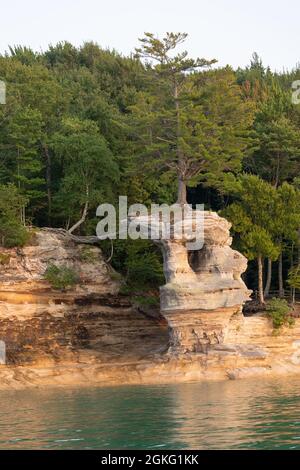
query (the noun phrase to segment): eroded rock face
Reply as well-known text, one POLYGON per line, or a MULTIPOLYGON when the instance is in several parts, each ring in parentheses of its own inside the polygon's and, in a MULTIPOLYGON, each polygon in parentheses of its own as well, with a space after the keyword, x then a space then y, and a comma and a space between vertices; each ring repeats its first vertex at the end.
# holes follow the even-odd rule
POLYGON ((229 233, 230 223, 215 213, 204 212, 204 245, 202 249, 189 252, 187 246, 188 240, 184 238, 180 240, 159 240, 164 254, 165 271, 167 283, 161 289, 161 309, 163 313, 186 310, 213 310, 230 307, 240 307, 249 298, 250 292, 241 278, 241 274, 246 270, 247 264, 246 258, 231 248, 232 239, 229 233))
MULTIPOLYGON (((296 318, 293 328, 283 327, 275 336, 271 320, 263 315, 244 317, 240 312, 241 305, 209 309, 195 308, 188 310, 177 308, 163 312, 168 321, 170 334, 163 319, 146 316, 132 306, 130 299, 117 293, 120 282, 115 281, 98 248, 90 248, 88 255, 84 246, 75 244, 57 234, 42 230, 33 237, 31 244, 22 249, 1 250, 1 261, 5 263, 0 265, 0 339, 5 341, 7 348, 7 365, 0 366, 0 388, 17 388, 34 386, 67 385, 78 386, 153 383, 157 384, 189 381, 268 376, 283 374, 300 374, 300 318, 296 318), (63 291, 54 291, 42 276, 48 264, 53 262, 70 265, 80 272, 81 283, 76 287, 63 291)), ((238 280, 245 262, 244 258, 232 254, 228 232, 229 224, 214 214, 206 213, 205 245, 202 253, 196 253, 188 260, 185 242, 166 246, 164 240, 157 241, 168 248, 164 251, 167 285, 182 285, 186 278, 199 283, 207 275, 214 283, 220 277, 229 281, 238 280)), ((294 314, 300 315, 300 304, 294 314)), ((219 301, 223 298, 216 289, 219 301)), ((242 283, 241 290, 248 293, 242 283)))
POLYGON ((0 280, 0 339, 6 343, 6 363, 10 365, 68 363, 79 364, 138 361, 141 356, 152 354, 161 349, 166 349, 168 340, 166 325, 161 323, 161 319, 148 318, 134 308, 128 297, 119 294, 120 281, 116 280, 117 274, 105 261, 101 251, 98 247, 78 244, 59 233, 48 230, 40 230, 33 234, 31 241, 23 248, 1 249, 0 280), (61 291, 53 288, 44 278, 44 273, 50 264, 71 267, 79 277, 79 284, 61 291))
POLYGON ((169 311, 164 313, 170 328, 170 342, 169 353, 175 354, 182 353, 206 353, 210 350, 216 348, 224 343, 228 326, 234 316, 240 316, 240 312, 239 307, 228 307, 226 308, 217 308, 212 311, 198 310, 183 310, 169 311))
POLYGON ((113 279, 112 273, 113 271, 105 262, 101 252, 97 247, 85 245, 79 245, 59 233, 49 230, 41 230, 32 233, 31 241, 23 248, 1 249, 2 257, 6 260, 0 267, 0 300, 13 291, 15 300, 18 292, 31 295, 51 291, 51 286, 45 281, 44 276, 47 267, 52 264, 71 267, 79 277, 80 282, 72 291, 72 295, 89 294, 95 294, 116 293, 119 288, 119 282, 113 279))
MULTIPOLYGON (((202 217, 203 224, 196 225, 197 215, 196 211, 191 210, 185 213, 184 230, 180 239, 173 237, 166 238, 162 235, 155 242, 161 246, 163 254, 166 284, 160 288, 161 312, 167 320, 170 327, 171 351, 184 352, 197 352, 206 350, 208 346, 223 342, 223 332, 232 315, 240 312, 243 304, 249 299, 251 292, 247 288, 241 277, 247 266, 246 258, 231 248, 232 239, 229 232, 231 226, 229 222, 215 213, 205 211, 202 217), (203 234, 203 247, 197 250, 190 251, 190 243, 197 239, 201 240, 203 234)), ((137 218, 141 226, 142 233, 149 231, 149 221, 155 225, 159 225, 159 219, 141 217, 137 218)))

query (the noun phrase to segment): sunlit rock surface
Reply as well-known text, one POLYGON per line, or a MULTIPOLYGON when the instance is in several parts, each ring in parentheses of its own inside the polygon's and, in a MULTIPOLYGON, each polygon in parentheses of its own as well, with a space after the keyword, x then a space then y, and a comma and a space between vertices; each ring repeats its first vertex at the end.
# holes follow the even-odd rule
POLYGON ((161 309, 164 313, 177 310, 212 310, 222 308, 240 306, 249 298, 250 293, 241 278, 241 274, 246 270, 247 264, 246 258, 231 248, 232 240, 229 233, 230 225, 226 220, 220 217, 216 213, 204 212, 204 247, 195 251, 188 251, 187 244, 190 241, 185 238, 181 240, 163 240, 159 241, 162 247, 164 258, 164 270, 166 278, 166 285, 161 288, 161 309))
MULTIPOLYGON (((115 273, 106 263, 99 248, 90 248, 87 255, 86 246, 76 244, 60 235, 43 230, 36 233, 28 246, 22 249, 1 250, 3 264, 0 265, 0 340, 6 343, 6 365, 0 365, 0 389, 15 389, 34 386, 96 386, 127 384, 154 384, 208 380, 238 379, 242 378, 294 374, 300 374, 300 319, 296 318, 293 328, 284 327, 275 334, 271 320, 263 314, 245 318, 241 312, 241 304, 229 306, 222 305, 211 309, 203 308, 166 310, 162 313, 168 319, 170 334, 166 322, 157 312, 150 316, 133 305, 131 298, 118 294, 119 282, 115 273), (80 284, 64 291, 54 290, 44 279, 44 272, 49 263, 66 264, 77 270, 80 276, 80 284)), ((169 278, 166 287, 175 280, 180 285, 185 281, 185 268, 195 283, 203 280, 206 271, 212 283, 218 278, 228 279, 246 297, 248 293, 239 276, 245 266, 245 260, 231 250, 228 236, 229 224, 211 213, 205 234, 208 256, 198 253, 186 262, 185 244, 179 243, 180 251, 172 258, 167 254, 169 278), (222 258, 218 249, 230 248, 229 257, 222 258), (216 256, 223 268, 217 267, 216 256), (180 252, 182 259, 177 270, 180 252), (239 281, 240 290, 233 281, 239 281), (212 244, 216 238, 219 244, 212 244)), ((216 293, 219 302, 229 299, 225 288, 224 296, 218 289, 216 293)), ((300 316, 300 304, 295 311, 300 316)))
MULTIPOLYGON (((174 237, 165 238, 162 230, 160 236, 155 242, 160 245, 163 255, 166 284, 160 288, 160 299, 162 315, 167 319, 170 328, 171 352, 194 352, 206 350, 209 345, 217 344, 223 341, 223 331, 231 316, 241 311, 244 302, 248 300, 251 293, 247 288, 241 277, 247 266, 246 258, 231 248, 232 239, 229 232, 231 226, 229 222, 215 213, 206 211, 199 214, 198 219, 196 211, 190 210, 185 215, 181 239, 174 237), (203 246, 196 250, 190 250, 191 243, 197 240, 203 240, 203 246), (198 226, 195 220, 200 220, 198 226)), ((136 221, 140 223, 142 232, 146 234, 149 229, 149 223, 159 225, 159 217, 137 217, 136 221)))
POLYGON ((141 357, 166 349, 168 340, 166 325, 162 323, 161 317, 149 318, 135 308, 128 297, 119 294, 120 277, 105 261, 101 251, 98 247, 79 244, 59 233, 46 230, 35 231, 28 245, 23 248, 1 249, 3 264, 0 264, 0 339, 6 343, 6 361, 8 365, 23 365, 34 364, 38 366, 67 363, 78 364, 102 363, 139 361, 141 357), (50 264, 70 267, 78 276, 78 284, 64 290, 54 289, 44 278, 45 271, 50 264))
POLYGON ((72 291, 72 296, 76 295, 116 293, 119 287, 119 283, 113 280, 112 269, 105 263, 101 251, 97 247, 85 245, 79 245, 62 234, 49 230, 39 230, 32 232, 31 239, 24 248, 1 249, 1 253, 8 259, 0 267, 0 299, 8 297, 10 292, 14 293, 13 300, 17 302, 21 295, 28 295, 49 293, 55 297, 59 292, 55 294, 48 282, 45 281, 44 276, 47 267, 53 264, 57 266, 68 266, 79 276, 79 282, 72 291))

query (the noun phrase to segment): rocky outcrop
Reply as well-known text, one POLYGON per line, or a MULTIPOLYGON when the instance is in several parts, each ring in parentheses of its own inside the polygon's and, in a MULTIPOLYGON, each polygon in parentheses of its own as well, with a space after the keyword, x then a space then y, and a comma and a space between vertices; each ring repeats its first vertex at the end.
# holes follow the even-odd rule
MULTIPOLYGON (((204 243, 201 249, 189 252, 187 246, 193 239, 189 233, 180 240, 173 239, 157 241, 162 247, 164 258, 166 281, 166 285, 161 288, 161 308, 162 312, 181 310, 212 310, 221 308, 241 306, 249 297, 250 293, 241 278, 241 274, 246 270, 247 264, 246 258, 236 251, 232 250, 230 246, 232 242, 229 232, 231 226, 229 222, 212 212, 204 212, 204 243)), ((193 218, 193 210, 189 216, 193 218)), ((197 232, 193 235, 197 237, 197 232)))
POLYGON ((158 350, 166 349, 168 340, 166 325, 158 318, 149 318, 133 307, 129 298, 119 294, 120 281, 118 275, 104 260, 101 250, 97 247, 78 244, 60 233, 49 230, 34 231, 29 244, 23 248, 13 249, 1 249, 0 280, 0 339, 6 343, 6 365, 47 364, 121 362, 139 361, 142 357, 153 354, 158 350), (63 290, 53 289, 44 277, 46 269, 51 264, 58 266, 69 266, 78 276, 78 283, 72 287, 63 290))
POLYGON ((0 389, 20 388, 36 386, 98 386, 128 384, 151 384, 178 383, 196 381, 240 379, 242 378, 300 374, 300 319, 296 319, 295 324, 292 328, 284 328, 275 336, 271 321, 264 316, 248 317, 238 314, 232 317, 223 333, 223 343, 217 343, 203 352, 188 353, 179 355, 162 353, 166 350, 167 336, 164 327, 151 328, 149 322, 141 319, 140 323, 136 323, 137 318, 131 311, 124 315, 124 310, 119 310, 114 314, 114 309, 106 310, 106 315, 95 316, 92 324, 87 321, 87 329, 92 332, 94 327, 105 328, 105 340, 98 336, 92 346, 77 348, 73 354, 67 354, 67 349, 58 349, 59 357, 51 364, 49 360, 36 363, 24 362, 20 366, 0 366, 0 389), (97 343, 102 345, 97 354, 94 354, 97 343), (157 342, 151 342, 155 336, 157 342), (122 354, 117 354, 118 349, 122 354), (130 351, 128 355, 127 347, 130 351))
MULTIPOLYGON (((285 327, 275 334, 271 320, 263 315, 244 317, 241 312, 241 304, 229 306, 222 305, 208 310, 202 302, 201 308, 187 309, 176 308, 162 310, 169 323, 170 335, 166 323, 159 314, 148 316, 132 305, 130 298, 119 294, 119 281, 116 274, 106 263, 99 248, 76 244, 59 233, 43 230, 34 234, 29 245, 21 249, 1 250, 0 267, 0 340, 5 341, 7 352, 6 365, 0 365, 0 388, 19 388, 31 386, 68 385, 77 386, 185 382, 203 380, 237 379, 245 377, 300 373, 300 319, 296 317, 294 327, 285 327), (52 289, 43 277, 48 264, 54 264, 71 266, 78 273, 80 281, 77 285, 64 291, 52 289)), ((216 288, 216 297, 219 303, 229 298, 229 283, 246 298, 249 294, 239 276, 245 265, 245 260, 230 249, 230 241, 225 236, 229 225, 217 216, 207 213, 208 221, 214 229, 206 229, 204 253, 193 253, 192 259, 188 259, 184 243, 175 244, 166 255, 165 266, 169 274, 168 281, 165 287, 182 286, 186 274, 182 269, 184 265, 198 286, 208 276, 216 288), (216 280, 226 280, 223 296, 216 280), (220 246, 229 254, 228 259, 221 256, 220 246), (176 256, 176 246, 180 246, 182 257, 176 256), (217 245, 212 243, 218 233, 217 245)), ((185 301, 183 296, 179 301, 185 301)))
MULTIPOLYGON (((199 212, 188 209, 184 214, 183 228, 180 238, 175 236, 176 224, 182 221, 174 222, 173 236, 164 237, 165 231, 160 229, 160 236, 154 241, 162 247, 166 284, 160 288, 161 313, 167 319, 170 329, 171 352, 183 353, 204 351, 211 345, 218 344, 223 341, 224 331, 232 315, 240 311, 245 301, 249 299, 251 292, 247 288, 241 277, 247 266, 246 258, 231 248, 232 239, 229 232, 231 226, 229 222, 213 212, 199 212), (200 249, 189 251, 190 244, 196 240, 203 240, 203 245, 200 249)), ((146 233, 163 223, 157 214, 151 217, 138 217, 134 220, 140 224, 142 233, 146 233)))
MULTIPOLYGON (((98 247, 82 245, 76 243, 61 233, 45 229, 32 231, 30 240, 25 247, 12 249, 1 249, 0 272, 0 300, 11 299, 13 303, 25 303, 34 296, 39 296, 42 304, 43 294, 48 304, 50 294, 54 301, 62 295, 59 291, 55 292, 44 278, 45 270, 52 264, 60 267, 65 266, 72 268, 79 278, 79 282, 72 290, 71 296, 79 297, 94 294, 114 294, 118 292, 120 283, 113 279, 115 274, 110 266, 106 264, 98 247)), ((63 291, 63 298, 67 300, 69 291, 63 291)))

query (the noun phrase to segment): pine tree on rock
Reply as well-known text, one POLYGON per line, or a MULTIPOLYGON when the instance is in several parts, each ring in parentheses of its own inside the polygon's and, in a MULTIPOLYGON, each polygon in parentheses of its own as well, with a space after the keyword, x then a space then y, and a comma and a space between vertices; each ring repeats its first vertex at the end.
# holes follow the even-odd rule
POLYGON ((175 49, 186 40, 187 34, 169 33, 161 40, 155 38, 153 34, 147 33, 141 41, 141 48, 137 49, 138 56, 146 60, 146 73, 151 79, 147 91, 139 93, 136 104, 131 107, 132 129, 137 141, 136 155, 146 169, 157 174, 165 174, 173 178, 176 174, 178 182, 178 190, 177 203, 186 204, 186 185, 196 186, 200 180, 213 185, 219 185, 223 173, 240 170, 243 154, 248 144, 248 130, 252 120, 253 109, 250 103, 243 101, 241 91, 230 68, 201 73, 197 70, 215 64, 215 60, 198 59, 194 60, 187 57, 187 52, 174 53, 175 49))

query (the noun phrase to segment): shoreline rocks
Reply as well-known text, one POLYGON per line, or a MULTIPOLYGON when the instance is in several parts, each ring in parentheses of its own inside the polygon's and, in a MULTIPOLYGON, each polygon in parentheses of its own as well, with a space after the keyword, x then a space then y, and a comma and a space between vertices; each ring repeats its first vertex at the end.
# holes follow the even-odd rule
MULTIPOLYGON (((21 250, 13 249, 4 251, 9 257, 8 263, 0 266, 0 339, 5 341, 7 349, 7 365, 0 365, 0 389, 51 386, 105 386, 110 385, 175 383, 205 380, 221 380, 296 374, 300 374, 300 319, 296 318, 293 328, 285 327, 275 336, 271 321, 263 315, 244 317, 240 305, 226 306, 210 309, 201 308, 195 309, 162 309, 169 324, 169 333, 166 322, 158 315, 148 316, 132 305, 130 298, 119 294, 119 282, 114 279, 102 256, 100 249, 93 247, 88 256, 82 257, 82 246, 68 241, 60 235, 43 230, 35 234, 32 244, 21 250), (49 262, 65 263, 79 270, 81 283, 64 291, 54 290, 44 279, 43 274, 49 262)), ((195 270, 194 276, 211 276, 212 282, 219 277, 240 282, 238 278, 245 261, 238 257, 238 264, 232 270, 232 257, 224 273, 219 269, 204 275, 216 265, 207 261, 210 257, 205 256, 204 261, 197 261, 200 271, 195 270)), ((246 298, 250 292, 240 283, 240 290, 246 298)), ((216 290, 217 299, 227 299, 220 290, 216 290)), ((171 268, 177 270, 176 263, 171 268)), ((181 275, 180 270, 174 276, 181 275)))

